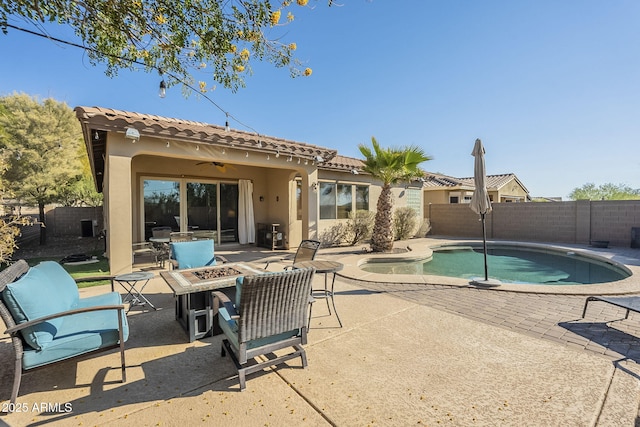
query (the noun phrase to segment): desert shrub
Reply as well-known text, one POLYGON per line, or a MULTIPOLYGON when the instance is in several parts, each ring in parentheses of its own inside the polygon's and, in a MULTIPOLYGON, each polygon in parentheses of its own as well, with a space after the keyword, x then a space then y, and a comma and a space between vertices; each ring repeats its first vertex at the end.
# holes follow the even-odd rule
POLYGON ((422 238, 427 236, 427 235, 431 229, 430 222, 430 220, 426 218, 423 218, 416 232, 414 237, 418 238, 422 238))
POLYGON ((341 222, 336 224, 320 233, 319 236, 319 240, 321 241, 322 247, 330 247, 341 246, 345 240, 346 230, 346 224, 341 222))
POLYGON ((349 212, 349 218, 345 225, 346 225, 345 234, 344 238, 345 238, 347 244, 352 246, 363 241, 371 238, 375 217, 375 213, 365 210, 358 210, 349 212))
POLYGON ((394 236, 395 240, 405 240, 414 236, 418 223, 418 216, 415 210, 409 207, 399 207, 394 212, 393 224, 394 226, 394 236))

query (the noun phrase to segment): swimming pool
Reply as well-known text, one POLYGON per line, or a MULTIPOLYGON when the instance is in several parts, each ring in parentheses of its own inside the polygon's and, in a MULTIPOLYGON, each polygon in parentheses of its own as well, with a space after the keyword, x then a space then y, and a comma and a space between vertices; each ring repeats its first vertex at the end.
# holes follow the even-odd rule
MULTIPOLYGON (((555 249, 550 247, 539 247, 516 245, 493 244, 488 246, 488 254, 487 258, 489 277, 504 283, 520 284, 570 285, 592 284, 614 282, 631 276, 631 272, 623 265, 602 257, 583 254, 576 251, 555 249)), ((382 261, 370 260, 359 267, 363 270, 372 273, 393 274, 433 275, 471 279, 484 278, 484 261, 482 245, 447 245, 432 248, 433 254, 431 258, 411 261, 382 261)))

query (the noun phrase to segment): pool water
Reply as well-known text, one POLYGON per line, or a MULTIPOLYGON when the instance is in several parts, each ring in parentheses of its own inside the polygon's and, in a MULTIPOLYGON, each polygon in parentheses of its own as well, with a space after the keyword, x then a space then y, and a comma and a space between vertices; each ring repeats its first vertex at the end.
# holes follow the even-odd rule
MULTIPOLYGON (((573 252, 565 252, 515 247, 489 247, 487 256, 488 272, 489 278, 508 283, 560 285, 605 283, 624 279, 631 275, 624 269, 603 261, 583 256, 573 252)), ((443 276, 469 279, 484 278, 484 258, 482 248, 464 247, 435 248, 432 259, 423 261, 385 262, 369 262, 360 267, 365 271, 386 274, 410 274, 443 276)))

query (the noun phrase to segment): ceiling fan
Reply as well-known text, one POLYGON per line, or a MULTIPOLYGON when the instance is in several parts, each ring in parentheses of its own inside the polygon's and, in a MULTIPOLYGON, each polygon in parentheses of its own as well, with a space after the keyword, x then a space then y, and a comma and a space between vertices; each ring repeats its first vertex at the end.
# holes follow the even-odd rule
POLYGON ((207 162, 199 162, 195 164, 198 165, 207 164, 215 166, 220 172, 225 173, 228 167, 230 169, 234 169, 236 168, 230 165, 226 165, 220 162, 214 161, 209 161, 207 162))

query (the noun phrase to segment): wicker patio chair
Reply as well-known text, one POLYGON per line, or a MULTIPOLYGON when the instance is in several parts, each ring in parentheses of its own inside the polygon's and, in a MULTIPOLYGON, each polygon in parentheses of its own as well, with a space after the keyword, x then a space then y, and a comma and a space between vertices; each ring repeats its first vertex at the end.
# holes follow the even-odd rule
MULTIPOLYGON (((10 401, 13 405, 16 401, 21 383, 22 374, 27 371, 43 368, 49 365, 87 357, 96 353, 116 348, 120 351, 122 383, 126 382, 125 348, 124 343, 128 338, 129 330, 120 295, 114 292, 79 299, 63 311, 46 314, 50 308, 51 302, 59 297, 65 306, 70 300, 69 284, 74 288, 71 294, 78 294, 72 276, 62 277, 67 274, 56 262, 42 263, 32 269, 43 268, 43 278, 37 277, 38 282, 49 288, 50 292, 41 292, 43 288, 37 285, 30 293, 27 289, 21 291, 11 290, 12 297, 6 294, 7 289, 18 280, 24 280, 30 268, 25 260, 19 260, 0 272, 0 316, 8 329, 4 332, 11 337, 14 356, 14 379, 10 401), (50 340, 45 341, 45 334, 41 336, 35 335, 44 332, 51 334, 50 340), (30 319, 36 313, 45 313, 30 319), (42 345, 41 349, 36 349, 36 345, 42 345)), ((34 279, 30 279, 29 289, 33 288, 34 279)))
MULTIPOLYGON (((303 240, 300 244, 294 256, 292 265, 285 266, 285 269, 291 269, 296 262, 305 261, 309 261, 315 259, 316 254, 320 247, 321 243, 320 241, 312 240, 303 240)), ((273 262, 287 261, 291 259, 289 254, 289 257, 284 257, 277 260, 268 260, 264 268, 265 270, 268 269, 270 263, 273 262)))
POLYGON ((310 268, 248 276, 237 280, 236 288, 236 305, 232 304, 228 297, 220 291, 214 291, 214 311, 218 309, 219 324, 226 337, 222 343, 222 357, 228 352, 238 371, 240 390, 246 389, 245 374, 253 373, 298 357, 301 357, 303 368, 307 366, 306 353, 302 346, 307 343, 307 315, 313 277, 316 269, 310 268), (296 351, 277 357, 271 355, 274 351, 291 347, 296 351), (247 362, 261 355, 270 355, 269 359, 254 365, 247 362))

